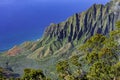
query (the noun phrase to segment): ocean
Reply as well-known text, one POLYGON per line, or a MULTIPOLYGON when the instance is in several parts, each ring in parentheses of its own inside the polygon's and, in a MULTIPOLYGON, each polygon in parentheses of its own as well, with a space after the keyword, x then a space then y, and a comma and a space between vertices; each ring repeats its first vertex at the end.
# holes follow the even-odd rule
POLYGON ((34 41, 41 38, 43 34, 46 27, 49 26, 50 23, 58 23, 64 21, 69 17, 76 13, 79 13, 86 10, 87 9, 92 5, 95 3, 104 4, 110 0, 107 0, 71 0, 59 0, 61 1, 53 0, 19 0, 21 1, 15 0, 0 0, 0 52, 3 51, 7 50, 11 48, 15 45, 18 45, 26 41, 34 41))

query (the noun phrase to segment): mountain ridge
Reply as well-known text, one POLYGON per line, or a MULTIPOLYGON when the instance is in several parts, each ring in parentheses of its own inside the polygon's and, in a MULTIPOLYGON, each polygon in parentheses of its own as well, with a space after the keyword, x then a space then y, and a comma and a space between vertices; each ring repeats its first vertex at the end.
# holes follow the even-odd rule
POLYGON ((58 50, 59 50, 65 46, 67 46, 64 44, 71 44, 71 47, 76 46, 76 45, 84 42, 89 38, 95 34, 98 33, 104 34, 105 35, 111 31, 114 30, 114 24, 115 26, 116 17, 113 12, 111 12, 110 8, 110 3, 109 3, 104 6, 99 4, 100 5, 95 4, 90 8, 86 11, 81 13, 77 13, 73 15, 73 16, 69 18, 65 21, 57 24, 50 24, 45 31, 43 36, 41 40, 32 43, 26 44, 25 43, 23 44, 24 48, 25 48, 32 51, 33 53, 28 56, 32 58, 33 55, 35 58, 35 54, 36 54, 36 58, 46 57, 48 55, 53 55, 58 50), (28 46, 30 47, 25 47, 28 46))
POLYGON ((33 42, 27 41, 29 42, 25 42, 22 44, 17 46, 16 45, 17 49, 14 48, 12 48, 9 52, 10 53, 16 52, 13 56, 7 55, 9 53, 7 52, 3 54, 0 55, 1 59, 0 57, 0 66, 4 66, 2 65, 7 61, 9 61, 10 65, 11 66, 12 66, 14 70, 21 74, 23 73, 19 70, 22 70, 27 67, 37 68, 41 68, 44 70, 49 69, 49 73, 50 71, 54 71, 53 68, 54 67, 48 67, 52 65, 52 66, 56 64, 56 62, 60 60, 60 59, 67 58, 74 54, 81 54, 81 52, 77 49, 81 46, 80 45, 84 44, 84 42, 92 36, 98 33, 106 35, 111 31, 115 29, 115 23, 118 19, 118 15, 115 15, 113 10, 112 12, 112 8, 114 5, 112 1, 111 2, 106 4, 107 5, 95 4, 89 8, 89 9, 84 12, 80 13, 77 13, 70 17, 65 21, 57 24, 50 24, 45 31, 43 36, 40 40, 33 42), (20 49, 19 55, 16 51, 19 50, 18 49, 20 49), (26 64, 27 62, 27 66, 26 64), (16 66, 17 64, 17 68, 16 66), (2 62, 3 61, 5 62, 2 62))

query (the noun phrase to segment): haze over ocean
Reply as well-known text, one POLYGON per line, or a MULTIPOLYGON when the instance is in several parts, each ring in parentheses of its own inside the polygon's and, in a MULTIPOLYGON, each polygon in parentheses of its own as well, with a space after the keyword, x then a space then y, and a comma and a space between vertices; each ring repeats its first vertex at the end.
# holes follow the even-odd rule
POLYGON ((0 0, 0 51, 6 50, 12 47, 17 44, 19 44, 25 41, 37 40, 38 39, 41 37, 46 27, 49 26, 50 23, 58 23, 65 20, 69 17, 76 13, 84 11, 89 8, 89 7, 95 3, 100 3, 104 4, 110 0, 58 0, 60 1, 56 0, 0 0))

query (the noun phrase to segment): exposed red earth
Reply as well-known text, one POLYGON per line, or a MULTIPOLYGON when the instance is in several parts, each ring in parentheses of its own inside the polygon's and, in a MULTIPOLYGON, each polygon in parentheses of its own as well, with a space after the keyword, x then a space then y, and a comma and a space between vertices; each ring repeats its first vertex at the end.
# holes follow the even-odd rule
POLYGON ((11 56, 15 56, 21 53, 22 49, 20 47, 16 46, 15 45, 12 49, 8 50, 7 55, 11 56))

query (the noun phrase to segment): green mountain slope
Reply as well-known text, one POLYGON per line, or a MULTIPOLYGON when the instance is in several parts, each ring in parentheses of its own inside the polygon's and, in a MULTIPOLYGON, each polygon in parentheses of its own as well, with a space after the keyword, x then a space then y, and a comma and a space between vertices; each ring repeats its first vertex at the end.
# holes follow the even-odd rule
POLYGON ((73 16, 69 18, 65 21, 58 24, 50 24, 47 29, 46 29, 42 38, 40 41, 38 41, 31 43, 25 43, 22 45, 25 49, 33 51, 31 52, 33 53, 27 56, 29 58, 39 59, 50 55, 63 54, 67 54, 71 50, 74 52, 75 51, 71 49, 73 49, 78 46, 86 40, 93 35, 97 33, 106 34, 113 30, 114 28, 114 24, 117 19, 117 16, 115 16, 111 9, 111 7, 112 3, 109 3, 104 6, 105 5, 97 5, 95 4, 90 8, 86 11, 81 13, 77 13, 73 15, 73 16))
POLYGON ((7 61, 9 63, 9 67, 10 65, 16 73, 17 72, 21 74, 24 73, 21 71, 25 68, 41 68, 46 74, 47 75, 52 76, 56 75, 53 73, 55 70, 55 66, 54 66, 58 60, 62 59, 67 58, 73 54, 80 54, 80 52, 78 49, 84 42, 92 36, 97 33, 100 33, 106 35, 111 31, 115 29, 115 23, 118 19, 119 18, 119 14, 117 15, 115 14, 113 9, 114 5, 112 1, 111 2, 105 5, 97 4, 95 4, 89 8, 89 9, 84 12, 80 13, 77 13, 72 16, 65 21, 57 24, 52 23, 45 31, 43 36, 39 41, 31 42, 26 42, 9 50, 2 54, 0 54, 0 66, 4 67, 4 65, 7 61), (47 68, 47 72, 46 70, 47 68))

